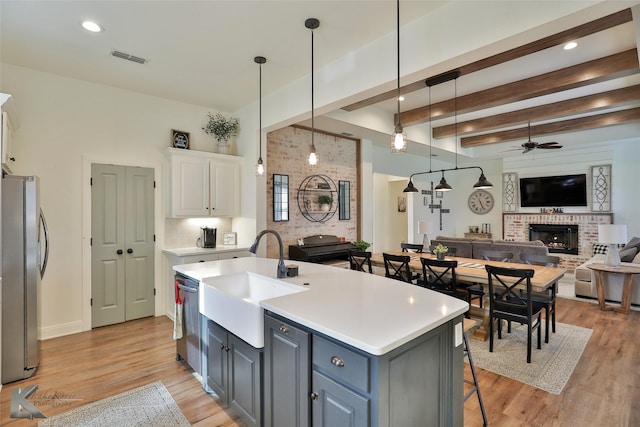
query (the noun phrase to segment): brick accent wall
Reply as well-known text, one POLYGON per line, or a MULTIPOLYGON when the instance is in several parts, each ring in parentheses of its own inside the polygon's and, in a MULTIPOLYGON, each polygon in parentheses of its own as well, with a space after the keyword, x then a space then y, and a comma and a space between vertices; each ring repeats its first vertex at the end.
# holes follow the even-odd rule
POLYGON ((509 214, 505 213, 503 216, 503 239, 517 241, 529 241, 529 224, 576 224, 579 226, 578 233, 578 247, 579 251, 578 255, 554 254, 561 257, 561 265, 567 268, 568 272, 572 273, 576 267, 580 265, 592 257, 592 244, 598 242, 598 224, 611 224, 613 219, 613 214, 609 213, 563 213, 559 214, 523 213, 517 213, 509 214))
MULTIPOLYGON (((328 234, 345 237, 347 241, 355 241, 357 237, 357 197, 358 193, 357 148, 358 142, 351 139, 314 132, 314 143, 318 157, 318 164, 312 167, 308 163, 307 158, 311 144, 311 130, 294 127, 288 127, 267 134, 267 168, 266 172, 267 186, 267 227, 279 232, 285 245, 285 257, 288 258, 288 246, 297 244, 297 239, 316 234, 328 234), (326 222, 313 222, 306 219, 302 214, 297 202, 298 190, 305 177, 320 174, 330 177, 337 187, 340 180, 350 181, 350 220, 339 220, 339 212, 326 222), (273 222, 273 174, 289 175, 289 221, 281 222, 273 222)), ((278 258, 278 247, 275 239, 267 238, 267 257, 278 258)), ((334 204, 337 208, 337 192, 334 204)))

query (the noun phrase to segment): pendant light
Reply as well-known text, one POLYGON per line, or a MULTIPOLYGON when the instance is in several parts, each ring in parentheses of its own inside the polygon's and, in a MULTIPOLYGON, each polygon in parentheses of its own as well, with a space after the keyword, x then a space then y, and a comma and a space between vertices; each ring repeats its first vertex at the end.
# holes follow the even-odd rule
POLYGON ((318 28, 320 24, 319 20, 315 18, 308 18, 305 22, 305 27, 311 30, 311 145, 308 160, 309 165, 313 166, 317 164, 318 159, 314 142, 314 39, 313 30, 318 28))
POLYGON ((397 0, 397 122, 394 131, 391 135, 391 153, 401 153, 407 151, 407 137, 402 126, 400 116, 400 104, 401 100, 400 93, 400 11, 399 0, 397 0))
POLYGON ((434 189, 437 191, 449 191, 453 189, 446 181, 444 174, 447 171, 454 171, 472 169, 479 169, 481 173, 479 180, 473 186, 474 189, 483 189, 492 188, 493 186, 487 179, 484 174, 483 169, 479 166, 458 167, 457 160, 458 155, 457 151, 457 79, 460 75, 460 71, 451 71, 426 80, 425 83, 429 88, 429 154, 430 160, 429 164, 430 168, 428 171, 412 173, 407 186, 402 192, 419 192, 412 182, 413 177, 419 175, 441 172, 442 176, 440 182, 434 189), (454 111, 455 127, 455 168, 436 170, 431 170, 431 142, 432 132, 431 87, 451 80, 455 81, 454 111))
POLYGON ((253 58, 255 63, 259 64, 259 139, 258 137, 259 145, 259 157, 256 166, 256 176, 264 176, 264 167, 263 160, 261 156, 262 138, 262 73, 261 69, 262 65, 267 62, 266 58, 261 56, 257 56, 253 58))

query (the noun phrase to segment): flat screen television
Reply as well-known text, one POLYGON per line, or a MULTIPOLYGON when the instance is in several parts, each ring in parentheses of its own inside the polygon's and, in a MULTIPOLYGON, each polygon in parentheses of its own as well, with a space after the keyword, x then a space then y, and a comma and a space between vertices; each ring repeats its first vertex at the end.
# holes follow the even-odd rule
POLYGON ((587 195, 586 174, 573 174, 575 175, 549 176, 526 178, 520 178, 520 198, 522 207, 536 207, 587 206, 587 195))

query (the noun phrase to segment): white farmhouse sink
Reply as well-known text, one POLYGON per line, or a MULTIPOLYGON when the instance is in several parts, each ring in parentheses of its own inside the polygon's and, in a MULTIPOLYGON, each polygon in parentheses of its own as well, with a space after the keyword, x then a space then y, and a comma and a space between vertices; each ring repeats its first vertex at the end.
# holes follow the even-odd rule
POLYGON ((200 313, 212 320, 255 347, 260 348, 264 347, 264 328, 263 309, 259 306, 259 302, 264 300, 308 290, 300 286, 249 272, 204 278, 200 287, 200 313))

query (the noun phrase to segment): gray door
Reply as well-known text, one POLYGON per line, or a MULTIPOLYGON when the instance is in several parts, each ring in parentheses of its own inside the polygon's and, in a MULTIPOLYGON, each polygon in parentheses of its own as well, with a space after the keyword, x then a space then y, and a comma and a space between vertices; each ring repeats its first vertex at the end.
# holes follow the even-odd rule
POLYGON ((154 198, 153 169, 110 165, 94 164, 92 170, 92 328, 153 315, 155 311, 154 290, 154 198))

